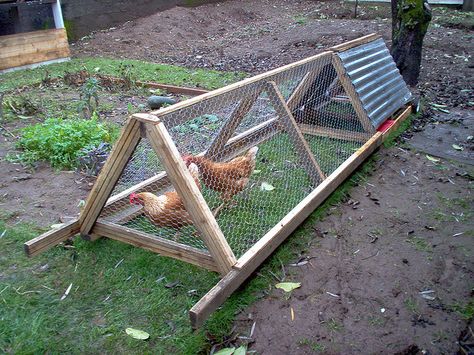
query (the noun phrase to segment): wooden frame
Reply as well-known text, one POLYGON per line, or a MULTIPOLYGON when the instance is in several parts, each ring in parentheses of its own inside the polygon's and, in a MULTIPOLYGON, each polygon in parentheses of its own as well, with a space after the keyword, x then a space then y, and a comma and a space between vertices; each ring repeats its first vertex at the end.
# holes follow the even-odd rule
MULTIPOLYGON (((221 305, 294 230, 319 205, 356 169, 411 112, 411 108, 407 107, 385 132, 376 132, 367 115, 335 52, 327 52, 254 77, 218 90, 201 95, 158 111, 135 114, 130 117, 99 176, 78 219, 25 243, 25 250, 29 256, 38 254, 78 233, 91 240, 104 237, 120 241, 193 264, 219 273, 224 277, 189 311, 192 327, 199 327, 212 311, 221 305), (234 103, 233 109, 207 150, 200 153, 218 161, 226 161, 282 132, 286 133, 314 188, 308 195, 240 257, 236 258, 216 220, 185 164, 168 131, 177 125, 202 114, 199 108, 192 112, 187 108, 205 103, 212 104, 216 110, 227 106, 230 101, 234 103), (179 194, 207 250, 203 250, 120 225, 142 214, 141 206, 130 207, 128 196, 133 192, 152 191, 161 193, 173 188, 179 194), (341 84, 348 95, 347 99, 354 107, 358 119, 363 127, 364 132, 350 132, 345 130, 298 123, 293 115, 295 106, 310 91, 324 64, 327 59, 334 67, 341 84), (163 165, 164 171, 113 196, 112 191, 138 144, 143 137, 147 139, 163 165), (331 174, 326 177, 303 134, 316 135, 343 140, 365 143, 331 174), (239 134, 234 135, 237 128, 262 94, 277 115, 239 134), (278 86, 283 76, 302 68, 305 72, 286 100, 278 86)), ((344 51, 361 42, 366 43, 372 36, 343 45, 344 51)))
MULTIPOLYGON (((38 3, 45 4, 51 4, 55 26, 55 28, 30 32, 17 33, 9 35, 0 36, 0 72, 13 70, 35 66, 47 63, 69 60, 70 54, 66 32, 62 15, 61 6, 59 0, 44 0, 38 3)), ((14 5, 20 9, 24 6, 28 6, 29 3, 20 2, 16 4, 4 4, 5 7, 14 5)))

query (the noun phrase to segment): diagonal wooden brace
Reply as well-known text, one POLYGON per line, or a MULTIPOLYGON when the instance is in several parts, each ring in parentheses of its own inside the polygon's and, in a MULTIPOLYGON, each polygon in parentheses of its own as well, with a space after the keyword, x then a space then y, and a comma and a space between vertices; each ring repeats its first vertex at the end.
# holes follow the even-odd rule
POLYGON ((227 143, 234 133, 236 129, 242 121, 245 116, 250 110, 262 91, 261 88, 251 94, 245 97, 241 100, 239 104, 225 124, 223 125, 218 134, 211 144, 205 155, 206 157, 210 157, 214 160, 219 159, 224 146, 227 143))
POLYGON ((297 153, 314 186, 316 186, 326 178, 325 174, 321 169, 309 147, 294 118, 275 82, 270 81, 267 84, 265 89, 273 106, 279 117, 279 121, 284 127, 293 143, 297 153))

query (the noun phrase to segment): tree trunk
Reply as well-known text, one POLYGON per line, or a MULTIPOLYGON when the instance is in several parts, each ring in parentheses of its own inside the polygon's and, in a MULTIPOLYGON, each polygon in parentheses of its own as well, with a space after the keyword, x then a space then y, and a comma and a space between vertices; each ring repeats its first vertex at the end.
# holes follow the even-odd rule
POLYGON ((391 0, 392 18, 392 41, 391 54, 403 78, 408 85, 413 86, 417 84, 419 75, 422 56, 422 48, 423 40, 428 28, 431 17, 431 8, 426 0, 391 0))

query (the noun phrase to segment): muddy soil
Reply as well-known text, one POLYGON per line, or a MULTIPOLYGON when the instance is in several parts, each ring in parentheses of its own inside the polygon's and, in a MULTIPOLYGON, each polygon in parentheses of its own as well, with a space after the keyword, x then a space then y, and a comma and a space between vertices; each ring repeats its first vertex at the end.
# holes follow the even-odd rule
POLYGON ((305 255, 310 261, 301 267, 285 266, 287 275, 285 281, 301 282, 302 286, 287 299, 282 290, 274 289, 269 295, 240 314, 237 324, 239 333, 248 336, 254 323, 253 343, 248 347, 260 354, 392 354, 404 351, 410 347, 433 354, 452 354, 459 350, 458 337, 466 326, 466 320, 455 310, 472 298, 474 234, 472 183, 464 175, 473 166, 444 162, 433 163, 422 153, 406 148, 381 149, 377 155, 376 170, 365 182, 352 190, 345 203, 332 209, 324 220, 316 225, 312 244, 305 255))
MULTIPOLYGON (((405 136, 405 145, 380 151, 375 170, 367 181, 354 189, 345 204, 333 208, 327 218, 316 226, 314 241, 307 255, 313 257, 307 265, 295 268, 287 267, 287 281, 300 281, 303 285, 287 300, 278 289, 240 314, 236 325, 240 334, 248 334, 252 325, 256 324, 249 350, 271 354, 306 353, 316 352, 330 354, 373 353, 391 354, 408 350, 451 354, 458 350, 457 340, 468 322, 458 313, 472 298, 473 273, 472 166, 465 165, 461 155, 449 156, 462 161, 451 163, 445 159, 435 162, 428 160, 425 153, 410 148, 410 139, 417 140, 426 124, 457 126, 457 122, 446 122, 432 104, 443 105, 463 117, 471 110, 474 96, 472 58, 474 38, 469 30, 431 26, 426 37, 420 83, 414 91, 420 93, 426 106, 423 114, 405 136)), ((358 19, 351 19, 352 4, 347 7, 338 2, 242 0, 211 4, 195 8, 176 8, 127 23, 117 28, 92 34, 71 46, 74 56, 105 56, 130 58, 223 70, 239 70, 254 74, 318 53, 331 46, 373 32, 379 32, 390 45, 389 5, 363 6, 358 19)), ((29 173, 20 166, 1 161, 2 208, 8 208, 18 220, 32 220, 44 226, 56 222, 60 215, 73 215, 79 211, 75 203, 86 195, 88 183, 76 184, 77 174, 57 173, 46 167, 41 167, 23 181, 21 177, 29 173)), ((467 138, 472 130, 471 124, 460 137, 464 151, 472 159, 472 149, 467 138)), ((13 147, 7 133, 0 153, 2 157, 13 147)), ((428 138, 422 139, 422 150, 437 144, 428 138)))

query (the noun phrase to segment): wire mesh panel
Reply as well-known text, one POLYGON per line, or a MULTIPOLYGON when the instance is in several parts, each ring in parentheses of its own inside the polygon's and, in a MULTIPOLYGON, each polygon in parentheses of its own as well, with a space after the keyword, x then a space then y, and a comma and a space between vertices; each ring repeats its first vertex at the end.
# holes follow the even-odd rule
MULTIPOLYGON (((349 98, 339 80, 332 63, 332 55, 325 55, 276 73, 271 73, 220 95, 209 97, 160 116, 188 168, 236 257, 241 256, 275 225, 361 145, 366 136, 349 98)), ((202 250, 206 248, 181 200, 167 177, 165 170, 147 138, 142 138, 116 186, 112 197, 100 215, 102 219, 154 236, 170 240, 202 250)))

